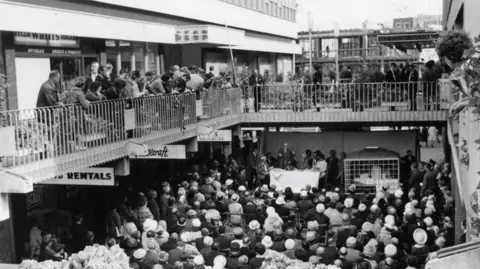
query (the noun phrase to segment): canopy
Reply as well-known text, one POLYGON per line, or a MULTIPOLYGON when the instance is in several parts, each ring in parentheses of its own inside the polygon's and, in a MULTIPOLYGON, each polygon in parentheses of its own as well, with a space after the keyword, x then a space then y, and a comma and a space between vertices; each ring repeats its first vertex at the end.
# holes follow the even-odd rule
POLYGON ((3 169, 0 173, 0 193, 20 193, 25 194, 33 191, 33 184, 31 179, 25 176, 19 175, 12 172, 3 169))
POLYGON ((372 148, 374 147, 370 148, 366 148, 362 150, 354 152, 348 155, 345 159, 348 160, 356 160, 354 159, 363 160, 368 159, 372 160, 377 159, 385 159, 400 158, 399 154, 393 151, 378 147, 372 148))

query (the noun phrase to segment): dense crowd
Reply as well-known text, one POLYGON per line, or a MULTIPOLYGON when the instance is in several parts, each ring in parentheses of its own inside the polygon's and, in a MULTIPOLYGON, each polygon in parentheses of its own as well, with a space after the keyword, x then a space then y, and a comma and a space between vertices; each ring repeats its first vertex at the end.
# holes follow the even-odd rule
POLYGON ((66 105, 80 105, 85 108, 89 107, 90 102, 106 100, 126 99, 147 96, 165 95, 179 93, 185 93, 192 92, 197 93, 206 89, 227 89, 232 87, 232 73, 220 72, 217 77, 214 73, 214 67, 210 67, 208 74, 204 70, 193 65, 181 68, 177 65, 172 66, 165 74, 158 76, 153 72, 149 71, 144 74, 137 70, 129 72, 126 70, 120 70, 117 75, 113 70, 113 66, 110 64, 100 66, 96 61, 91 64, 91 72, 87 77, 80 76, 68 82, 64 93, 58 86, 61 78, 57 69, 50 72, 49 79, 41 86, 37 101, 37 107, 48 107, 66 105))
POLYGON ((254 188, 248 187, 244 168, 231 157, 222 156, 205 164, 189 166, 172 182, 162 181, 159 197, 156 190, 151 189, 143 193, 132 193, 112 208, 107 217, 107 242, 97 242, 94 234, 82 225, 83 217, 78 214, 71 229, 73 241, 67 252, 64 245, 52 239, 48 232, 43 232, 39 250, 32 248, 32 258, 62 260, 68 256, 66 252, 75 253, 97 243, 104 244, 109 248, 120 246, 130 259, 130 267, 144 269, 181 268, 235 268, 248 269, 303 268, 414 269, 423 268, 427 260, 440 249, 454 244, 454 203, 451 191, 448 164, 422 163, 418 164, 410 155, 410 169, 401 189, 391 189, 386 185, 375 194, 359 193, 355 185, 349 186, 344 194, 337 189, 328 190, 307 186, 299 193, 293 193, 291 188, 281 188, 264 184, 254 188))

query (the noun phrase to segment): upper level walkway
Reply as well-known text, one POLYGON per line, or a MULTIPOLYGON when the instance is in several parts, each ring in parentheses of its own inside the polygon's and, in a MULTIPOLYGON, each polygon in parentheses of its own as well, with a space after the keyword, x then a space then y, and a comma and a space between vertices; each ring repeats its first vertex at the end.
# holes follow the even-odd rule
POLYGON ((125 147, 128 141, 146 144, 151 146, 169 144, 195 137, 198 123, 217 129, 227 128, 239 124, 266 126, 309 126, 326 127, 333 126, 339 128, 354 124, 358 126, 387 125, 411 125, 445 124, 450 93, 450 87, 442 84, 422 83, 415 84, 401 83, 351 84, 333 85, 282 85, 258 87, 243 89, 215 90, 192 94, 182 94, 128 99, 91 103, 88 109, 76 106, 53 107, 27 110, 9 111, 0 114, 0 161, 1 169, 32 178, 34 182, 43 181, 79 168, 93 166, 126 157, 125 147))

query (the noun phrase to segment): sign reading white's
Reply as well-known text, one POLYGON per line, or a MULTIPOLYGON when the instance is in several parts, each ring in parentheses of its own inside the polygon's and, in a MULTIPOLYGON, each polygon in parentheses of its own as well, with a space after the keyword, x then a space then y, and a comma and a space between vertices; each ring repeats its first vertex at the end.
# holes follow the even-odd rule
POLYGON ((42 182, 41 184, 58 185, 77 185, 100 186, 115 186, 114 173, 114 168, 87 168, 79 171, 71 172, 67 173, 64 175, 58 176, 53 179, 42 182))
POLYGON ((146 155, 131 155, 130 158, 133 159, 186 159, 186 146, 184 145, 166 145, 161 147, 149 148, 146 155))
POLYGON ((14 41, 16 45, 38 46, 55 47, 80 48, 80 40, 77 36, 60 35, 40 33, 16 32, 14 35, 14 41))
POLYGON ((200 142, 231 142, 232 140, 232 131, 230 130, 216 130, 208 134, 197 135, 197 141, 200 142))

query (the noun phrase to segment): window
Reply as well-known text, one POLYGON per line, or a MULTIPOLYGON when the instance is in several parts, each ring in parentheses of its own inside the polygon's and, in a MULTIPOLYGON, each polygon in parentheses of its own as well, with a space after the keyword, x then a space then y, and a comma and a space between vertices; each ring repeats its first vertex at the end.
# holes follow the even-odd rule
POLYGON ((396 23, 395 26, 396 29, 398 29, 402 28, 403 24, 402 26, 402 23, 396 23))
POLYGON ((411 26, 410 22, 405 22, 404 25, 405 30, 406 29, 410 29, 411 27, 411 26))

